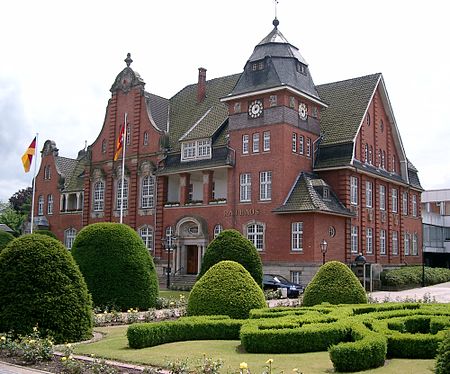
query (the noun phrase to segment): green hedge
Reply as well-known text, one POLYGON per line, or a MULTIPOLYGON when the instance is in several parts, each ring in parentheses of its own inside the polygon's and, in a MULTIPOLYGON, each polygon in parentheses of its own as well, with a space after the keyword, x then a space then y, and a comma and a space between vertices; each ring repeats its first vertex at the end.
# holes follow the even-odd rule
POLYGON ((436 358, 435 374, 446 374, 450 373, 450 330, 448 330, 445 335, 444 339, 441 343, 438 349, 438 354, 436 358))
POLYGON ((8 232, 1 230, 0 231, 0 251, 1 253, 2 249, 6 247, 9 243, 10 242, 16 238, 11 234, 8 232))
POLYGON ((52 231, 43 229, 39 229, 32 232, 35 234, 45 235, 58 240, 57 237, 52 231))
MULTIPOLYGON (((422 266, 416 266, 405 266, 397 269, 385 270, 381 273, 381 283, 383 287, 398 288, 404 288, 412 286, 422 286, 422 281, 423 271, 422 266)), ((433 285, 450 281, 450 269, 442 268, 435 268, 425 267, 425 285, 433 285)))

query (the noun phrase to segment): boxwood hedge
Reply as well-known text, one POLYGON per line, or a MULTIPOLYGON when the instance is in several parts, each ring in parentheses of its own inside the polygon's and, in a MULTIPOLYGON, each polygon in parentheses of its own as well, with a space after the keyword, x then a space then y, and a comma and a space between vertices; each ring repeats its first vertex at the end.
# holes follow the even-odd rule
POLYGON ((8 244, 10 242, 13 240, 14 240, 14 236, 8 232, 1 230, 0 231, 0 253, 4 247, 5 248, 8 244))

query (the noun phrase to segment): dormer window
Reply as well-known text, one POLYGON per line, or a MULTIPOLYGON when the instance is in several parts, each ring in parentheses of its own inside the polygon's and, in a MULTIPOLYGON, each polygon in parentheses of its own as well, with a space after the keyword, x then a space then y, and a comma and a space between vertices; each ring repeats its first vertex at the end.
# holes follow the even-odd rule
POLYGON ((326 200, 330 200, 329 188, 327 187, 323 187, 323 199, 326 200))
POLYGON ((297 63, 296 67, 298 72, 304 75, 307 75, 306 65, 300 62, 297 62, 297 63))
POLYGON ((211 158, 211 143, 210 139, 202 139, 198 140, 187 141, 182 143, 181 157, 181 161, 189 161, 199 159, 207 159, 211 158))
POLYGON ((258 60, 260 61, 253 62, 251 66, 252 71, 259 71, 264 69, 265 65, 264 60, 258 60))

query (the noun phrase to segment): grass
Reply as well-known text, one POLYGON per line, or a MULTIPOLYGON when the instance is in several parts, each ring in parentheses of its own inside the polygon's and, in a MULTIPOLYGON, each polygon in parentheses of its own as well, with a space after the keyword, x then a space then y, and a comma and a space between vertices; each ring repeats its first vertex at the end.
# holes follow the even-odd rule
MULTIPOLYGON (((221 358, 224 362, 223 373, 238 371, 240 362, 246 362, 252 373, 259 373, 263 371, 266 362, 269 358, 273 358, 272 373, 292 373, 293 368, 297 368, 304 374, 328 374, 333 372, 333 367, 327 352, 319 352, 299 354, 251 354, 240 351, 239 341, 195 341, 171 343, 153 347, 136 350, 128 348, 127 344, 126 333, 127 326, 95 328, 99 332, 106 334, 103 339, 94 343, 77 345, 74 351, 78 354, 94 355, 123 362, 130 362, 154 366, 163 367, 170 361, 187 358, 193 361, 200 359, 205 355, 215 360, 221 358)), ((387 361, 384 367, 367 371, 363 373, 384 374, 433 373, 434 360, 421 360, 393 359, 387 361)))
POLYGON ((180 295, 182 295, 187 299, 189 296, 190 291, 184 291, 166 290, 160 290, 159 293, 159 297, 174 299, 179 299, 180 295))

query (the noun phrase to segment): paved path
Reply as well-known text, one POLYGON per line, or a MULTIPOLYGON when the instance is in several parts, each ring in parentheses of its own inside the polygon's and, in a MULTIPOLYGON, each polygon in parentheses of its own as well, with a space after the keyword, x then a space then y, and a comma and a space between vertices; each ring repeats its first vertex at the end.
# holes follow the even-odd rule
POLYGON ((450 282, 445 282, 447 283, 443 283, 431 286, 412 289, 401 291, 378 291, 370 293, 371 297, 378 300, 380 303, 388 299, 391 301, 402 301, 406 299, 409 300, 424 301, 426 298, 433 302, 434 301, 442 303, 450 303, 450 282))
POLYGON ((33 369, 20 366, 14 365, 0 361, 0 374, 45 374, 50 372, 33 369))

